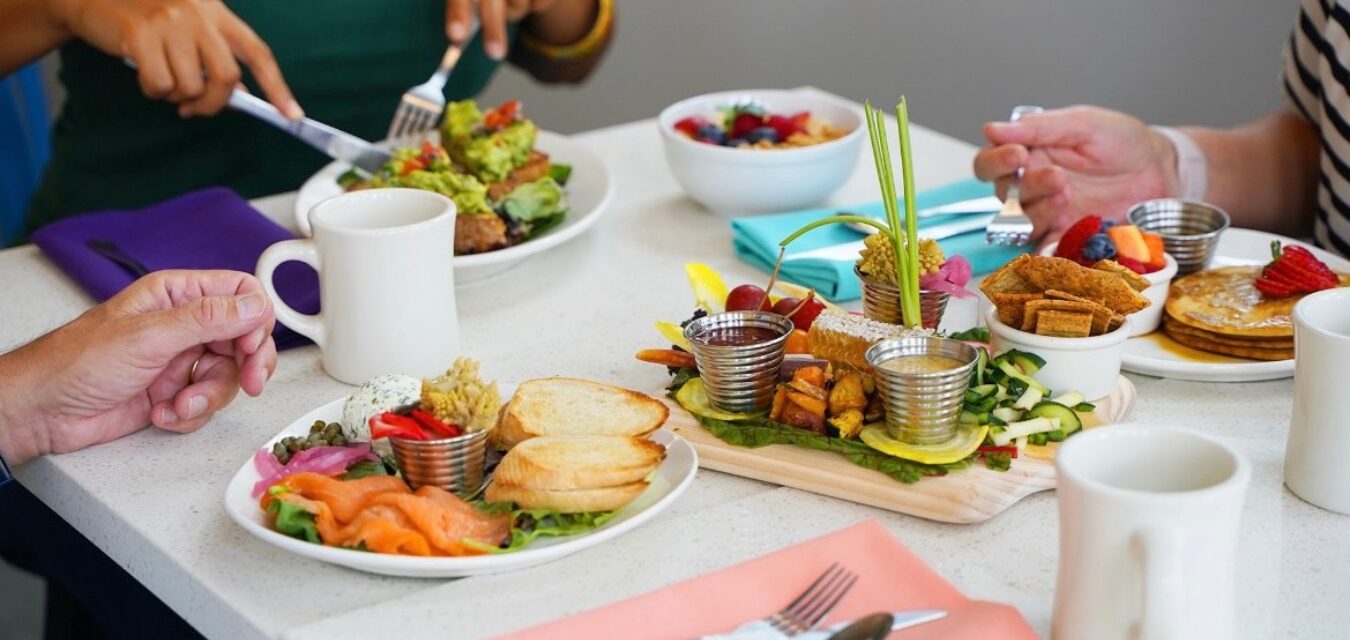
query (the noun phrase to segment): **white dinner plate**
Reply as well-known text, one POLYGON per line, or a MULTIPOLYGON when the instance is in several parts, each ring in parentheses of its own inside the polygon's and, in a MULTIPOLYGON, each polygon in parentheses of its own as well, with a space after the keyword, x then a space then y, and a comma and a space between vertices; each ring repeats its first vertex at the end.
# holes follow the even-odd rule
MULTIPOLYGON (((1294 375, 1294 363, 1292 359, 1276 361, 1256 361, 1215 355, 1212 362, 1188 359, 1168 349, 1187 349, 1173 346, 1169 339, 1164 347, 1162 332, 1158 332, 1133 338, 1127 341, 1122 360, 1122 369, 1135 373, 1177 379, 1211 382, 1239 382, 1281 379, 1294 375)), ((1331 268, 1341 272, 1350 272, 1350 261, 1306 243, 1277 235, 1248 229, 1230 228, 1221 235, 1211 267, 1241 265, 1266 264, 1272 259, 1271 242, 1276 240, 1306 247, 1331 268)))
MULTIPOLYGON (((261 477, 253 464, 253 451, 226 488, 225 507, 230 516, 247 531, 262 540, 302 556, 376 574, 412 577, 445 578, 494 573, 525 568, 556 560, 581 550, 601 544, 649 521, 676 501, 694 479, 698 464, 697 453, 684 439, 663 428, 650 436, 652 440, 666 446, 667 457, 653 474, 646 491, 619 511, 616 516, 600 528, 582 535, 555 538, 540 537, 520 551, 505 554, 464 557, 417 557, 365 552, 311 543, 278 533, 267 526, 258 500, 252 497, 252 488, 261 477)), ((262 446, 270 447, 283 437, 306 434, 315 420, 340 421, 345 397, 324 405, 299 418, 262 446)), ((515 385, 498 384, 508 398, 515 385)))
MULTIPOLYGON (((612 178, 603 161, 583 145, 563 135, 540 130, 536 147, 553 161, 572 165, 572 172, 565 189, 569 210, 562 223, 539 236, 526 242, 500 250, 454 258, 456 283, 472 282, 507 270, 529 257, 559 245, 579 235, 595 224, 607 207, 614 190, 612 178)), ((299 189, 294 214, 297 227, 306 238, 311 235, 307 214, 315 204, 343 192, 336 179, 352 167, 347 163, 334 161, 309 178, 299 189)))

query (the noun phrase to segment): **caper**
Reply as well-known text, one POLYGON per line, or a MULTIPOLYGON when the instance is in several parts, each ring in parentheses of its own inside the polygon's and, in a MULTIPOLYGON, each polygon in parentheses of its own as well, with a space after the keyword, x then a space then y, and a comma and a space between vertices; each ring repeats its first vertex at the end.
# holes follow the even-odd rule
POLYGON ((316 420, 311 426, 309 432, 312 434, 322 432, 326 425, 324 421, 320 420, 316 420))
POLYGON ((347 444, 347 439, 343 435, 339 434, 331 440, 331 444, 335 446, 339 446, 347 444))

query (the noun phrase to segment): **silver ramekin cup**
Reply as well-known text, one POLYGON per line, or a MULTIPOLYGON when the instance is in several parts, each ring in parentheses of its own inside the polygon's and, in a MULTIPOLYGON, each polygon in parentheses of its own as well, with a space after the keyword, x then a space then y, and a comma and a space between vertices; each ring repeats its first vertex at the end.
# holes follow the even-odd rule
POLYGON ((423 486, 436 486, 467 499, 477 494, 482 487, 485 473, 488 431, 476 431, 453 438, 430 440, 415 440, 399 438, 388 438, 405 479, 414 490, 423 486))
POLYGON ((708 396, 713 406, 719 410, 736 413, 756 413, 770 409, 785 351, 787 338, 793 328, 791 320, 778 314, 760 311, 739 311, 708 315, 691 323, 685 328, 684 335, 691 347, 708 396), (758 327, 776 331, 780 335, 770 340, 752 344, 720 346, 708 345, 704 340, 713 331, 737 327, 758 327))
POLYGON ((908 336, 881 341, 869 348, 866 355, 885 407, 887 429, 894 438, 910 444, 938 444, 954 438, 970 376, 978 356, 976 348, 961 341, 935 337, 908 336), (936 372, 911 374, 902 373, 883 367, 882 363, 896 358, 917 355, 945 356, 961 362, 959 367, 936 372))
MULTIPOLYGON (((866 318, 890 324, 903 325, 903 320, 898 287, 877 281, 864 276, 855 264, 854 270, 862 285, 863 314, 866 318)), ((939 325, 950 297, 948 293, 932 290, 920 290, 920 312, 923 328, 936 329, 939 325)))
POLYGON ((1225 211, 1214 205, 1198 201, 1170 198, 1164 198, 1145 201, 1134 205, 1127 214, 1129 222, 1143 230, 1158 234, 1162 237, 1165 251, 1174 258, 1178 266, 1178 276, 1204 269, 1213 256, 1218 240, 1223 231, 1230 226, 1230 217, 1225 211))

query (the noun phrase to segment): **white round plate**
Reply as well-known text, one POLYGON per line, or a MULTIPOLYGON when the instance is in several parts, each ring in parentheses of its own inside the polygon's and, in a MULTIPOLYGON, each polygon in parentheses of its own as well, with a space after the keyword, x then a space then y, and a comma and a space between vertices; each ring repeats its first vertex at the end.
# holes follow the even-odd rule
MULTIPOLYGON (((274 532, 264 522, 264 513, 250 491, 260 478, 250 455, 228 485, 225 494, 225 507, 231 518, 250 533, 262 540, 302 556, 376 574, 411 577, 444 578, 495 573, 525 568, 556 560, 581 550, 601 544, 649 521, 676 501, 694 479, 699 460, 692 446, 669 430, 663 429, 652 434, 650 439, 667 447, 667 457, 653 474, 648 489, 603 526, 584 535, 556 538, 540 537, 522 550, 507 554, 464 557, 423 557, 364 552, 311 543, 274 532)), ((283 437, 306 434, 315 420, 340 421, 345 398, 340 398, 302 416, 262 446, 269 447, 283 437)), ((501 384, 502 392, 508 397, 515 386, 501 384)))
MULTIPOLYGON (((1238 382, 1272 380, 1291 377, 1295 371, 1293 359, 1274 361, 1259 361, 1215 356, 1222 361, 1202 361, 1190 360, 1169 351, 1155 339, 1156 333, 1127 340, 1122 360, 1122 369, 1135 373, 1177 379, 1210 382, 1238 382)), ((1294 243, 1309 249, 1332 269, 1342 272, 1350 272, 1350 261, 1301 241, 1270 233, 1240 228, 1229 228, 1220 238, 1211 267, 1264 264, 1271 260, 1271 241, 1294 243)))
MULTIPOLYGON (((583 145, 565 136, 545 131, 539 131, 536 148, 550 156, 553 161, 572 165, 572 173, 565 189, 569 211, 560 225, 529 241, 500 250, 454 258, 456 281, 461 284, 485 278, 507 270, 531 256, 559 245, 579 235, 596 223, 608 205, 614 190, 612 178, 603 161, 583 145)), ((307 216, 309 210, 319 202, 344 192, 335 179, 352 167, 346 163, 334 161, 309 178, 299 189, 294 212, 296 225, 303 236, 311 236, 307 216)))

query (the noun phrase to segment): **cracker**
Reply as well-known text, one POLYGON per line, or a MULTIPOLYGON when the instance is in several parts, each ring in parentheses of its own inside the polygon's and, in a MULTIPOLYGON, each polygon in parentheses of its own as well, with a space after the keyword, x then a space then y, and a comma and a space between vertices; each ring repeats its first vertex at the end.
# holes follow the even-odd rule
POLYGON ((1131 288, 1138 292, 1142 292, 1152 285, 1144 276, 1113 260, 1100 260, 1091 267, 1094 269, 1114 273, 1122 277, 1131 288))
POLYGON ((1087 337, 1092 333, 1093 317, 1090 313, 1048 309, 1038 311, 1035 332, 1038 335, 1061 337, 1087 337))
POLYGON ((1120 327, 1125 321, 1125 316, 1113 312, 1108 322, 1108 326, 1107 331, 1109 332, 1114 331, 1120 327))
POLYGON ((991 299, 997 310, 1000 321, 1009 327, 1019 328, 1022 324, 1024 315, 1023 311, 1027 302, 1044 299, 1043 295, 1039 293, 995 293, 991 299))
POLYGON ((1094 318, 1093 327, 1093 335, 1100 335, 1113 329, 1110 324, 1113 315, 1116 315, 1099 300, 1093 300, 1062 291, 1052 289, 1046 291, 1044 296, 1048 299, 1074 301, 1092 305, 1091 309, 1094 318))
MULTIPOLYGON (((1090 318, 1090 330, 1088 335, 1098 335, 1107 332, 1112 312, 1104 306, 1088 300, 1062 300, 1046 299, 1044 300, 1027 302, 1024 314, 1028 316, 1037 316, 1041 311, 1050 310, 1072 313, 1084 313, 1090 318)), ((1024 318, 1023 327, 1030 325, 1030 329, 1024 328, 1023 331, 1034 331, 1039 322, 1039 319, 1029 324, 1024 318)))
POLYGON ((1023 264, 1031 257, 1027 254, 1022 254, 1007 263, 986 277, 980 284, 980 289, 992 300, 996 294, 1005 293, 1031 293, 1040 292, 1042 288, 1034 286, 1019 273, 1019 265, 1023 264))
POLYGON ((1137 292, 1118 273, 1086 268, 1068 259, 1046 256, 1035 256, 1019 262, 1018 273, 1040 290, 1053 289, 1091 300, 1100 299, 1104 305, 1116 313, 1127 315, 1146 308, 1151 303, 1137 292))

